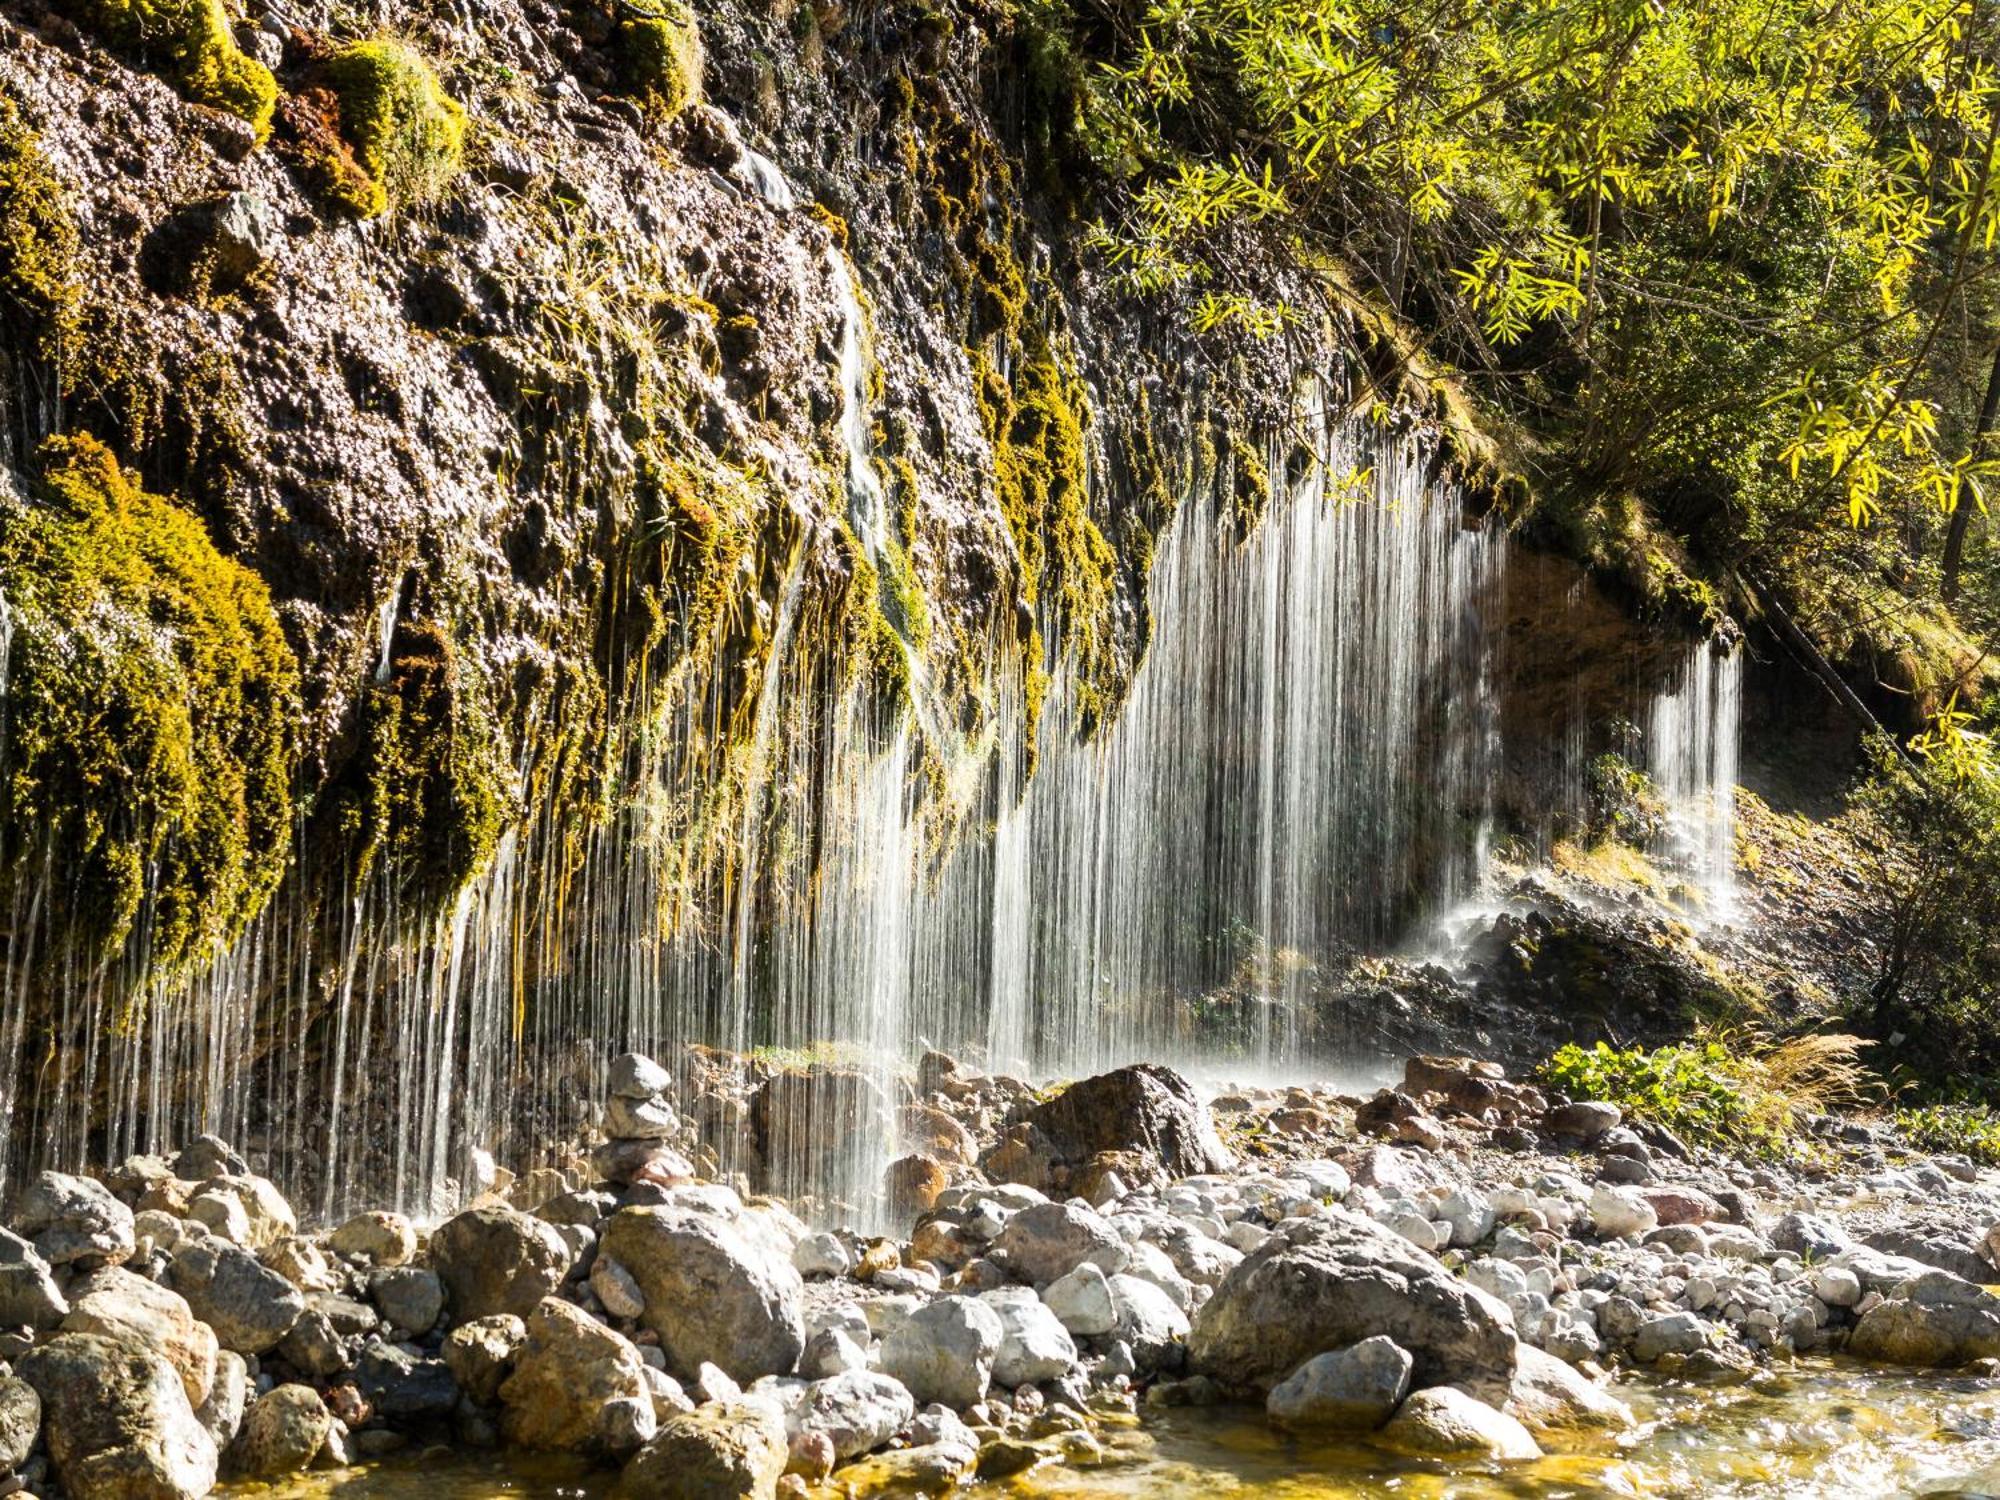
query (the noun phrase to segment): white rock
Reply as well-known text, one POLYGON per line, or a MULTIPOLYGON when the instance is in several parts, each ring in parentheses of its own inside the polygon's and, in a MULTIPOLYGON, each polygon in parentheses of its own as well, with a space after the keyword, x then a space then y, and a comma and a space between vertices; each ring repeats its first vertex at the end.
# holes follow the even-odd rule
POLYGON ((1645 1235, 1658 1225, 1657 1213, 1645 1199, 1630 1189, 1601 1184, 1593 1190, 1590 1201, 1590 1211, 1593 1227, 1601 1238, 1625 1238, 1645 1235))
POLYGON ((985 1294, 980 1298, 1000 1316, 1003 1332, 991 1376, 996 1384, 1009 1389, 1063 1377, 1077 1361, 1076 1345, 1054 1313, 1028 1288, 1002 1288, 985 1294))
POLYGON ((1078 1337, 1094 1337, 1109 1333, 1117 1326, 1118 1316, 1109 1280, 1097 1266, 1085 1264, 1054 1282, 1042 1291, 1042 1299, 1068 1332, 1078 1337))
POLYGON ((851 1271, 856 1263, 845 1242, 833 1233, 821 1232, 807 1235, 795 1248, 792 1257, 794 1266, 802 1276, 841 1276, 851 1271))
POLYGON ((976 1298, 948 1295, 920 1308, 882 1342, 881 1363, 883 1371, 901 1381, 920 1403, 938 1402, 963 1410, 985 1399, 1004 1330, 998 1313, 976 1298))

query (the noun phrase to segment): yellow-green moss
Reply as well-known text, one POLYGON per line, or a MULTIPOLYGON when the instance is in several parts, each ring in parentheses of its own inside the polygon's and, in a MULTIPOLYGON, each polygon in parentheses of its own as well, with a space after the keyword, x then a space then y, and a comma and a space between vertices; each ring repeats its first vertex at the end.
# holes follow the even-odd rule
POLYGON ((144 491, 97 441, 82 435, 49 441, 39 454, 43 472, 30 502, 0 515, 0 578, 14 635, 7 685, 5 778, 0 794, 0 910, 22 910, 23 887, 46 868, 62 883, 48 898, 68 906, 65 950, 100 963, 123 953, 149 895, 147 961, 165 971, 232 939, 271 892, 288 857, 297 752, 297 670, 260 578, 217 552, 200 520, 170 500, 144 491))
POLYGON ((369 185, 356 191, 363 216, 424 205, 440 197, 461 170, 467 125, 465 110, 445 90, 428 62, 411 47, 393 39, 380 38, 344 48, 326 63, 325 78, 338 100, 341 131, 369 185))
POLYGON ((75 337, 81 291, 77 271, 78 237, 66 192, 42 152, 38 137, 22 123, 12 102, 0 96, 0 314, 24 344, 45 358, 52 358, 75 337))
POLYGON ((620 88, 659 122, 670 121, 701 98, 704 58, 700 34, 692 15, 676 4, 655 15, 622 21, 613 37, 620 88))
POLYGON ((269 68, 242 52, 235 39, 222 0, 70 0, 77 17, 109 43, 159 66, 163 74, 193 101, 230 112, 251 123, 260 144, 268 135, 278 90, 269 68))

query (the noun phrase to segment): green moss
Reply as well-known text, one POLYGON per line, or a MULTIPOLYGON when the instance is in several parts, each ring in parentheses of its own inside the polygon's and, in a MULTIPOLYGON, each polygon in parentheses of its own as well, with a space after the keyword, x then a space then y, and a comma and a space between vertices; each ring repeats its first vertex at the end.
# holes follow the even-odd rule
POLYGON ((110 44, 158 64, 165 76, 191 100, 235 114, 252 124, 260 145, 268 136, 278 91, 270 69, 242 52, 234 38, 222 0, 71 0, 73 14, 110 44))
POLYGON ((17 335, 17 347, 30 347, 42 358, 53 359, 76 335, 81 294, 77 265, 79 242, 66 191, 41 151, 38 137, 22 123, 12 102, 0 96, 0 318, 17 335))
POLYGON ((440 909, 490 859, 511 810, 496 749, 494 729, 481 687, 442 627, 427 621, 400 626, 393 643, 387 680, 367 687, 361 700, 360 755, 336 801, 354 847, 357 879, 385 866, 405 899, 426 910, 440 909))
POLYGON ((70 928, 61 948, 97 964, 121 955, 144 917, 146 947, 137 956, 167 971, 234 938, 276 885, 289 850, 297 750, 297 671, 261 579, 215 550, 200 520, 170 500, 144 491, 97 441, 82 435, 46 443, 34 499, 0 518, 0 573, 14 634, 7 688, 5 776, 0 796, 0 909, 21 910, 40 872, 57 871, 70 928))
POLYGON ((661 14, 623 21, 613 36, 620 87, 658 121, 670 121, 701 98, 704 57, 699 31, 693 17, 680 6, 672 6, 661 14))
POLYGON ((406 43, 380 38, 347 47, 327 62, 325 76, 338 101, 340 129, 369 185, 356 191, 364 216, 424 205, 439 198, 461 171, 467 124, 465 110, 445 90, 427 61, 406 43))

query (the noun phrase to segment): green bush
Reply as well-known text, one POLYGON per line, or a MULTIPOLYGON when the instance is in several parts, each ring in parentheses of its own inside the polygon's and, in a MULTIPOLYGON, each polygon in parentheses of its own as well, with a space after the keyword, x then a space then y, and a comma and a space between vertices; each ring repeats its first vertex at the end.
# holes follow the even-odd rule
POLYGON ((1987 1165, 2000 1165, 2000 1115, 1984 1104, 1942 1103, 1899 1109, 1895 1117, 1898 1128, 1910 1143, 1923 1151, 1960 1153, 1987 1165))
POLYGON ((338 100, 340 129, 367 180, 357 186, 353 204, 365 217, 422 205, 440 197, 461 170, 467 126, 465 109, 446 92, 429 63, 408 44, 380 38, 346 47, 327 63, 324 77, 338 100))
POLYGON ((243 53, 236 42, 222 0, 74 0, 82 21, 111 44, 161 63, 163 72, 190 100, 234 113, 252 124, 260 145, 268 135, 278 92, 275 80, 267 67, 243 53))

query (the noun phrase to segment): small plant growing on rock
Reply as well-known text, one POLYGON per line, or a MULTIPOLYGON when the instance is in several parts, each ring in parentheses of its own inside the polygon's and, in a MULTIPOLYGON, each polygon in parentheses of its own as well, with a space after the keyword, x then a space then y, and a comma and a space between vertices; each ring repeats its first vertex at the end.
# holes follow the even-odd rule
POLYGON ((74 0, 73 10, 78 19, 112 45, 160 64, 164 75, 191 100, 235 114, 251 124, 260 145, 268 135, 279 90, 269 69, 243 52, 233 36, 222 0, 74 0))
POLYGON ((701 97, 704 57, 699 32, 691 15, 680 5, 670 5, 657 12, 621 21, 614 38, 621 87, 658 121, 670 121, 701 97))
POLYGON ((77 231, 63 186, 40 149, 38 138, 20 119, 11 101, 0 97, 0 328, 15 336, 8 340, 17 350, 31 348, 52 359, 75 330, 80 292, 75 266, 79 245, 77 231))
POLYGON ((461 169, 468 120, 464 108, 448 94, 428 62, 414 48, 393 39, 379 38, 349 46, 332 56, 323 73, 338 103, 340 134, 349 145, 366 183, 349 183, 350 201, 365 217, 435 201, 446 190, 461 169))

